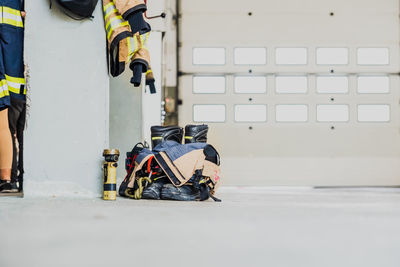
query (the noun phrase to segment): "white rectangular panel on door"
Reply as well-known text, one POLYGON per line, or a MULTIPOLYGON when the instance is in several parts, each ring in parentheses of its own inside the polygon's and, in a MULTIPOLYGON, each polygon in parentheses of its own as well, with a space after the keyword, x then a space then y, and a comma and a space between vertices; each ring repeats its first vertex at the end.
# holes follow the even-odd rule
POLYGON ((267 91, 267 77, 265 76, 236 76, 234 80, 235 86, 234 84, 235 92, 235 93, 246 94, 259 94, 266 93, 267 91))
POLYGON ((349 121, 349 106, 347 105, 324 105, 320 104, 322 105, 317 105, 317 121, 320 122, 345 122, 349 121))
POLYGON ((390 91, 390 83, 389 76, 358 76, 357 83, 357 89, 358 93, 363 94, 380 94, 389 93, 390 91))
POLYGON ((238 65, 265 65, 267 62, 267 49, 265 48, 235 48, 234 51, 234 63, 238 65))
POLYGON ((307 76, 277 76, 275 80, 275 82, 276 92, 280 94, 303 94, 307 93, 308 89, 308 80, 307 76))
POLYGON ((381 105, 375 104, 377 105, 358 105, 358 121, 363 122, 389 122, 390 120, 390 106, 388 105, 381 105))
POLYGON ((225 93, 226 85, 226 80, 224 76, 193 76, 193 93, 200 94, 221 94, 225 93))
POLYGON ((275 63, 278 65, 306 65, 308 61, 307 56, 308 58, 307 52, 307 48, 276 48, 275 55, 275 63))
POLYGON ((306 105, 295 104, 291 105, 276 105, 276 121, 279 122, 307 122, 308 118, 308 106, 306 105))
POLYGON ((349 81, 347 76, 318 76, 317 79, 317 91, 318 93, 329 94, 343 94, 348 93, 349 89, 349 81))
POLYGON ((193 64, 196 65, 224 65, 226 60, 225 56, 225 48, 193 48, 193 64))
POLYGON ((265 105, 235 105, 235 121, 238 122, 266 122, 267 120, 267 106, 265 105))
POLYGON ((388 65, 389 63, 389 49, 387 48, 358 48, 357 51, 357 63, 360 65, 388 65))
POLYGON ((320 65, 347 65, 349 62, 348 58, 349 58, 348 52, 348 48, 317 48, 317 64, 320 65))

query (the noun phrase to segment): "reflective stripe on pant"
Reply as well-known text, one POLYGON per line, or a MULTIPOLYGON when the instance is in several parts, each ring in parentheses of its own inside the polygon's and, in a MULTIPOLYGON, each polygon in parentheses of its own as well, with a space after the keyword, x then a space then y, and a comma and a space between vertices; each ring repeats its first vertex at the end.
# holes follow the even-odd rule
POLYGON ((13 77, 6 74, 6 79, 9 91, 16 94, 21 94, 26 95, 25 80, 24 78, 13 77))
POLYGON ((0 81, 0 98, 6 97, 10 95, 9 94, 7 82, 5 78, 1 78, 0 81))
POLYGON ((0 6, 0 23, 3 24, 7 24, 16 27, 22 28, 24 27, 22 18, 21 13, 21 11, 10 7, 4 6, 0 6))

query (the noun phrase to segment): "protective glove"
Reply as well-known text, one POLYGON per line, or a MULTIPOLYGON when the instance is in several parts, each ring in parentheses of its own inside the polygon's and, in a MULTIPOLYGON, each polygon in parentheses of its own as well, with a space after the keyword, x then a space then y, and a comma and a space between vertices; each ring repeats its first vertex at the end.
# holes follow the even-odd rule
POLYGON ((151 31, 150 25, 144 20, 143 13, 148 9, 144 1, 145 0, 114 0, 115 5, 117 9, 124 19, 129 22, 133 34, 137 33, 142 34, 151 31))
POLYGON ((146 73, 146 86, 149 86, 150 90, 151 95, 156 93, 155 81, 153 73, 151 69, 151 67, 146 73))
POLYGON ((130 14, 127 18, 127 22, 128 21, 130 26, 131 26, 132 33, 137 33, 138 31, 140 35, 151 31, 151 28, 149 24, 144 20, 143 15, 143 11, 139 10, 130 14))
POLYGON ((141 83, 142 76, 143 70, 145 67, 145 65, 141 63, 138 62, 134 64, 129 65, 133 73, 133 77, 132 77, 130 82, 136 87, 139 87, 141 83))

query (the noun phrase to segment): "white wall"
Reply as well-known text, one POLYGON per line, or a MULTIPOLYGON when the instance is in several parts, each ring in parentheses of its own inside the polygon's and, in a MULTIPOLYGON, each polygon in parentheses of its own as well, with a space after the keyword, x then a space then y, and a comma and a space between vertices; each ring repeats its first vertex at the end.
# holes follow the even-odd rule
POLYGON ((154 125, 161 125, 161 113, 162 85, 162 77, 161 73, 162 63, 162 32, 152 32, 149 39, 148 46, 150 52, 151 58, 151 64, 153 72, 155 78, 156 94, 150 94, 148 87, 144 93, 142 101, 143 103, 142 108, 143 134, 143 139, 147 141, 150 145, 151 141, 151 133, 150 128, 154 125))
POLYGON ((75 21, 60 13, 57 7, 49 10, 48 1, 26 1, 27 16, 26 20, 25 49, 25 59, 30 71, 30 105, 28 119, 28 126, 25 136, 25 166, 26 194, 95 194, 101 194, 101 172, 102 150, 108 146, 108 133, 109 79, 107 73, 105 32, 100 1, 94 14, 94 20, 75 21))
POLYGON ((119 164, 117 171, 118 180, 118 184, 122 181, 125 175, 124 163, 126 152, 131 150, 134 145, 142 140, 142 87, 135 87, 129 82, 132 76, 132 72, 127 65, 125 72, 118 77, 112 78, 110 80, 110 127, 109 131, 110 135, 110 147, 113 148, 119 149, 121 154, 119 164))

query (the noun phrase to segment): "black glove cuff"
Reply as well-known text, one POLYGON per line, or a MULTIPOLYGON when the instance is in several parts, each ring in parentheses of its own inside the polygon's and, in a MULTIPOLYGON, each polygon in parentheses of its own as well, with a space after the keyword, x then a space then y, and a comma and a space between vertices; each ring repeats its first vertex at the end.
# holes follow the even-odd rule
POLYGON ((131 64, 131 68, 133 72, 133 77, 132 77, 130 82, 136 87, 138 87, 140 86, 142 77, 143 69, 145 66, 141 63, 137 63, 135 64, 131 64))
POLYGON ((143 12, 147 11, 147 6, 145 4, 141 4, 139 5, 138 5, 128 10, 122 15, 125 20, 128 20, 128 17, 132 14, 136 12, 138 12, 145 13, 143 12))
POLYGON ((131 28, 133 34, 134 33, 139 32, 140 35, 148 32, 151 31, 151 28, 149 24, 144 20, 143 15, 143 11, 138 11, 130 14, 127 18, 127 20, 131 28))
POLYGON ((150 80, 146 80, 146 85, 148 85, 150 89, 150 93, 153 94, 157 93, 156 92, 155 81, 154 79, 148 79, 150 80))

